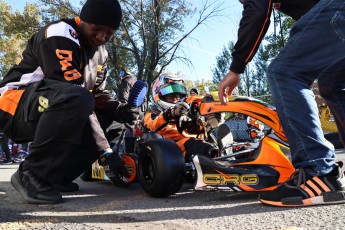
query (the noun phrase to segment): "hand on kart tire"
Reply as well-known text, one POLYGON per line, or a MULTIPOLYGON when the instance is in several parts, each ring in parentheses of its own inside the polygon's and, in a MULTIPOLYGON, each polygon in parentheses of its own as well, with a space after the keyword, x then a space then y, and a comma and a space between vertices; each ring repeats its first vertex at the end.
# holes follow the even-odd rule
POLYGON ((122 160, 118 154, 113 152, 109 152, 111 153, 106 153, 101 155, 98 160, 99 164, 104 168, 106 174, 112 182, 116 185, 120 187, 127 187, 129 183, 128 182, 126 178, 129 178, 130 176, 125 166, 124 165, 122 160))

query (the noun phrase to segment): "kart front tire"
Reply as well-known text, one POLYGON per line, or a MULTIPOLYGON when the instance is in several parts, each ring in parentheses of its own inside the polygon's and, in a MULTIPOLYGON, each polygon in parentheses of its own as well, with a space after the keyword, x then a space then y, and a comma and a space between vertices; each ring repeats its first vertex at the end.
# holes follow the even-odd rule
POLYGON ((175 142, 167 139, 156 139, 144 143, 139 152, 138 165, 138 180, 145 192, 149 194, 150 196, 160 198, 172 195, 179 191, 183 184, 185 171, 185 160, 182 152, 175 142))

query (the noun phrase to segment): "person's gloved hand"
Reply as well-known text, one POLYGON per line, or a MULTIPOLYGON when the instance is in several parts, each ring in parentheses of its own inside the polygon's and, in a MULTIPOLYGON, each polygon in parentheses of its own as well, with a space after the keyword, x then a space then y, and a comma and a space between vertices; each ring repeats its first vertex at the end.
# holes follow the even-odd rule
POLYGON ((130 125, 134 125, 135 123, 139 118, 139 109, 137 107, 133 107, 126 105, 120 108, 120 114, 119 112, 122 121, 129 124, 130 125))
POLYGON ((174 107, 171 110, 171 116, 174 117, 178 117, 182 115, 187 114, 189 109, 189 105, 185 102, 180 102, 176 103, 174 107))
POLYGON ((174 107, 170 108, 163 113, 163 115, 164 119, 168 121, 169 120, 173 118, 179 117, 188 113, 189 107, 189 105, 185 102, 177 102, 174 107))
POLYGON ((106 174, 112 182, 116 185, 120 187, 127 187, 129 184, 126 178, 129 178, 130 176, 120 156, 112 151, 107 151, 101 155, 98 159, 99 164, 104 168, 106 174))

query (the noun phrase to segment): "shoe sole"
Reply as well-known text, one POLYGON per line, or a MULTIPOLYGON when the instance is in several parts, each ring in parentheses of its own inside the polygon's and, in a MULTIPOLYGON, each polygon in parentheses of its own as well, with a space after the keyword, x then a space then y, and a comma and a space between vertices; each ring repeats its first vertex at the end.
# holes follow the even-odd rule
POLYGON ((18 171, 12 175, 11 178, 11 183, 14 188, 18 191, 26 202, 30 204, 53 204, 60 203, 63 201, 62 198, 57 200, 52 201, 39 199, 36 199, 28 196, 26 191, 24 187, 21 184, 19 180, 19 178, 18 171))
POLYGON ((305 199, 304 200, 298 199, 287 199, 283 201, 272 201, 261 199, 259 199, 259 201, 265 204, 273 206, 290 207, 311 206, 318 205, 339 204, 345 203, 345 193, 344 191, 341 191, 337 192, 328 192, 323 194, 323 195, 305 199))

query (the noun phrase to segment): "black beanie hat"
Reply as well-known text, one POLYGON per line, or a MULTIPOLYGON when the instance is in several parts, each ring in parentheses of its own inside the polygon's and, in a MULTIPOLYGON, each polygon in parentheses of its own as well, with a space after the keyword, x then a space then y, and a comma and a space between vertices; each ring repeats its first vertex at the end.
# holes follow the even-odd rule
POLYGON ((122 11, 119 3, 118 0, 87 0, 81 10, 80 15, 80 19, 85 22, 99 25, 108 26, 115 29, 116 30, 118 29, 122 18, 122 11))

